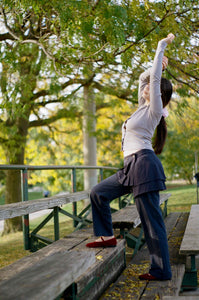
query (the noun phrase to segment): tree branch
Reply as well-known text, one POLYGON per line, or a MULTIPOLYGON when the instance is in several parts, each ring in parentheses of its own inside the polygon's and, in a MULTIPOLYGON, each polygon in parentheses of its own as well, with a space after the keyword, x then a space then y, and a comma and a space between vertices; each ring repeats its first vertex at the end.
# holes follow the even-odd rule
POLYGON ((198 94, 199 94, 199 90, 196 89, 190 84, 189 83, 182 80, 173 75, 170 71, 169 72, 167 68, 167 70, 168 74, 178 82, 188 86, 188 87, 194 91, 198 94))
POLYGON ((5 34, 0 34, 0 41, 11 40, 15 40, 15 38, 9 33, 3 33, 5 34))
POLYGON ((12 31, 7 22, 6 15, 4 10, 1 6, 0 9, 0 11, 3 16, 5 26, 9 33, 13 38, 15 40, 20 40, 20 38, 14 33, 12 31))
POLYGON ((76 111, 76 109, 69 109, 71 110, 66 109, 62 108, 64 109, 60 109, 56 114, 56 115, 50 117, 45 119, 41 119, 35 120, 29 122, 29 128, 43 126, 47 126, 52 123, 60 119, 65 118, 69 118, 80 117, 81 115, 81 113, 76 111))
POLYGON ((121 99, 128 100, 132 102, 132 103, 136 103, 138 102, 134 100, 130 97, 128 97, 132 94, 132 90, 128 89, 122 90, 123 89, 117 90, 117 88, 115 87, 108 86, 104 86, 98 82, 93 82, 93 87, 107 94, 115 96, 121 99))

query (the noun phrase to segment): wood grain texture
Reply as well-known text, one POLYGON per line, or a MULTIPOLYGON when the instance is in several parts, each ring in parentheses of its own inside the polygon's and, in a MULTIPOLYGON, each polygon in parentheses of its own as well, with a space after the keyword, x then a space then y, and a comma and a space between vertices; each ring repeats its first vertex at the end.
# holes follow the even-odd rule
MULTIPOLYGON (((88 269, 80 274, 74 281, 76 284, 77 292, 79 299, 91 299, 95 300, 104 290, 110 284, 121 274, 125 266, 125 239, 117 240, 118 242, 117 247, 111 248, 87 248, 86 245, 88 242, 93 241, 94 236, 91 236, 90 229, 87 234, 81 230, 82 234, 78 234, 77 237, 69 236, 53 243, 28 256, 23 258, 12 264, 0 270, 0 287, 6 284, 8 290, 13 284, 13 279, 15 285, 15 277, 22 274, 22 273, 27 274, 31 272, 33 276, 37 276, 37 272, 33 273, 32 270, 36 266, 42 264, 43 260, 49 257, 56 259, 56 257, 61 256, 67 251, 81 253, 93 253, 96 259, 88 269)), ((54 265, 49 263, 47 266, 48 272, 54 273, 54 265)), ((71 258, 71 263, 75 265, 76 264, 76 260, 75 256, 71 258)), ((23 281, 18 283, 19 289, 23 289, 23 281)), ((40 299, 43 299, 43 291, 40 289, 42 291, 40 299)), ((61 277, 60 282, 65 279, 65 277, 61 277)), ((40 272, 40 268, 37 268, 38 272, 40 272)), ((60 265, 62 264, 62 260, 60 260, 60 265)), ((21 299, 20 296, 16 299, 21 299)), ((28 300, 30 298, 26 295, 28 300)), ((51 284, 50 280, 48 284, 51 284)), ((56 288, 55 286, 51 288, 56 288)), ((66 285, 64 289, 65 291, 66 285)), ((0 298, 1 300, 1 293, 0 298)))
POLYGON ((28 269, 17 274, 8 280, 1 283, 0 286, 1 295, 1 299, 8 300, 12 299, 23 300, 29 299, 30 300, 49 300, 54 299, 58 296, 70 285, 95 262, 95 256, 94 252, 90 251, 84 252, 86 251, 65 251, 67 252, 56 253, 45 258, 38 263, 28 269))
POLYGON ((98 249, 98 253, 96 256, 96 261, 87 271, 87 272, 83 274, 75 281, 77 290, 77 299, 84 300, 96 300, 103 292, 121 273, 125 267, 125 240, 118 240, 117 247, 109 248, 104 248, 98 249))
POLYGON ((33 213, 41 210, 48 209, 74 202, 89 198, 89 192, 85 191, 81 191, 83 192, 79 192, 68 194, 68 193, 52 197, 28 201, 9 204, 0 206, 0 220, 2 220, 33 213))
POLYGON ((170 295, 177 296, 179 293, 185 270, 185 265, 179 264, 175 265, 171 265, 172 272, 172 280, 162 281, 149 281, 144 292, 142 295, 141 299, 144 300, 149 300, 157 298, 155 299, 162 299, 162 298, 166 293, 166 295, 170 295))
MULTIPOLYGON (((66 251, 71 250, 76 246, 82 243, 85 239, 86 238, 75 238, 65 239, 65 238, 54 242, 51 244, 29 255, 24 257, 9 265, 5 267, 0 269, 0 282, 1 282, 10 278, 15 275, 15 274, 25 270, 31 267, 35 264, 40 262, 42 259, 58 252, 66 251)), ((84 250, 86 251, 86 247, 84 250)))
MULTIPOLYGON (((141 223, 136 207, 137 206, 133 204, 125 207, 114 213, 112 215, 113 228, 130 228, 139 226, 141 223)), ((168 200, 171 195, 170 193, 165 193, 167 194, 160 194, 160 205, 164 203, 167 199, 168 200)))
POLYGON ((199 254, 199 205, 192 205, 189 217, 184 235, 181 245, 180 250, 180 254, 186 255, 195 254, 199 254))
POLYGON ((165 295, 173 295, 175 300, 175 297, 179 292, 184 274, 185 268, 185 257, 179 255, 180 239, 182 239, 188 217, 188 213, 179 213, 178 212, 169 214, 165 219, 165 222, 167 233, 169 248, 172 272, 173 274, 172 280, 158 282, 158 281, 151 282, 143 281, 139 281, 139 275, 148 272, 150 266, 149 253, 146 244, 141 248, 133 258, 130 263, 122 274, 117 280, 102 296, 99 300, 107 300, 112 299, 119 300, 123 299, 142 300, 150 300, 161 299, 165 295))

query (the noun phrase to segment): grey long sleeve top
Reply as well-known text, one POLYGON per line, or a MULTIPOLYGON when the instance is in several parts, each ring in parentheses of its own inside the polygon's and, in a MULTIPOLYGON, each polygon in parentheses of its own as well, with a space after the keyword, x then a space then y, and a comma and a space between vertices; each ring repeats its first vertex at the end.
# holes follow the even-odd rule
POLYGON ((152 145, 152 138, 155 130, 161 119, 163 106, 161 96, 160 86, 162 71, 162 61, 164 53, 167 43, 162 39, 158 44, 158 45, 152 67, 140 75, 139 81, 138 102, 139 106, 137 110, 125 121, 122 127, 122 150, 125 157, 142 149, 148 149, 153 150, 152 145), (150 81, 150 104, 146 102, 142 95, 145 87, 150 81))

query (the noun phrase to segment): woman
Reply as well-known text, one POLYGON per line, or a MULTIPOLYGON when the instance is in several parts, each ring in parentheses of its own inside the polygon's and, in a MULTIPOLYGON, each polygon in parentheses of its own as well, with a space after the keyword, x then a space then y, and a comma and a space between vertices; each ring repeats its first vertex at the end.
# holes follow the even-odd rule
POLYGON ((165 184, 166 179, 162 165, 156 154, 160 154, 163 148, 166 137, 166 124, 165 119, 167 112, 164 107, 169 103, 172 93, 172 85, 167 79, 161 78, 162 70, 167 66, 168 61, 164 54, 164 50, 168 44, 172 42, 174 38, 174 34, 169 34, 166 38, 159 41, 152 67, 141 75, 139 79, 139 90, 138 97, 139 107, 124 123, 122 129, 122 148, 124 155, 124 168, 120 170, 114 175, 101 182, 92 189, 91 194, 91 198, 93 218, 94 234, 100 237, 96 241, 87 244, 87 247, 114 247, 117 243, 116 239, 113 234, 110 206, 110 201, 127 193, 133 192, 135 201, 140 217, 144 231, 146 241, 149 251, 151 264, 149 273, 138 276, 142 280, 166 280, 171 279, 171 273, 168 249, 167 237, 164 223, 159 205, 159 191, 166 189, 165 184), (156 135, 152 148, 152 138, 156 128, 156 135))

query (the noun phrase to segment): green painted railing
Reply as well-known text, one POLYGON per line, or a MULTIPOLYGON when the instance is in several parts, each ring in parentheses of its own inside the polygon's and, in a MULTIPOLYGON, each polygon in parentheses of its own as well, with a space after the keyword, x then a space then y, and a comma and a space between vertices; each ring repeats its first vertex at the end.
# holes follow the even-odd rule
MULTIPOLYGON (((0 170, 21 170, 21 183, 22 197, 22 201, 28 201, 28 171, 45 170, 55 170, 66 169, 71 170, 71 183, 72 193, 77 191, 76 172, 79 169, 83 170, 90 169, 100 170, 100 181, 103 180, 104 170, 111 170, 115 171, 119 168, 104 166, 64 166, 60 165, 42 166, 18 165, 0 165, 0 170)), ((59 222, 58 213, 60 212, 72 218, 74 227, 76 227, 78 223, 78 218, 81 218, 84 213, 90 208, 90 203, 77 217, 77 202, 72 202, 73 209, 73 213, 72 215, 58 207, 55 207, 53 213, 49 214, 33 231, 30 235, 29 228, 29 215, 23 215, 23 220, 24 248, 27 250, 32 249, 30 250, 34 251, 32 244, 37 244, 37 240, 39 239, 43 242, 47 244, 51 242, 48 238, 42 237, 37 235, 37 232, 52 218, 54 218, 54 228, 55 240, 59 240, 59 222)), ((119 198, 119 206, 121 209, 122 205, 119 198)), ((40 247, 36 245, 36 248, 40 247)))

